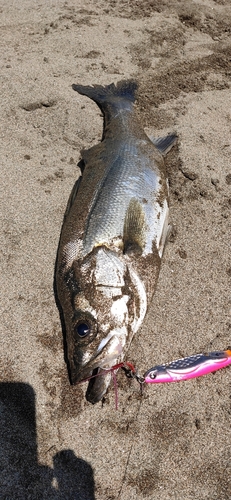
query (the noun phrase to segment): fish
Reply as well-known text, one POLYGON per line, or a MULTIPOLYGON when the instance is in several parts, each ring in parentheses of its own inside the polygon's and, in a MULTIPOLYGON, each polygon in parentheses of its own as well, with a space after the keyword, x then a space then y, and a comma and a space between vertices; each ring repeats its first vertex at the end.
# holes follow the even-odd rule
POLYGON ((169 189, 164 160, 164 156, 177 141, 176 133, 160 138, 149 138, 137 118, 134 104, 136 99, 138 85, 135 80, 123 80, 116 84, 104 85, 88 85, 72 84, 73 90, 95 102, 103 113, 104 122, 102 140, 91 148, 81 151, 80 169, 81 173, 72 189, 64 216, 57 253, 55 271, 55 290, 63 328, 66 349, 66 360, 71 384, 76 384, 91 377, 86 393, 86 399, 93 404, 99 402, 107 392, 111 379, 110 367, 123 361, 133 337, 141 327, 156 287, 164 248, 169 229, 169 189))

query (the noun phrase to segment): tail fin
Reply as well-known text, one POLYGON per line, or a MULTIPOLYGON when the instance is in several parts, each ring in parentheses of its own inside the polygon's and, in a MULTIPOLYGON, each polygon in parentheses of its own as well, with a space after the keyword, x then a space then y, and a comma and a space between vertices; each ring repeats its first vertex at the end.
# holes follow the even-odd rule
POLYGON ((86 86, 73 84, 72 88, 80 94, 88 97, 97 103, 99 107, 103 110, 109 105, 113 105, 113 107, 117 105, 121 108, 121 101, 126 102, 132 104, 135 100, 136 96, 136 92, 138 85, 134 80, 127 80, 123 81, 119 81, 116 85, 113 83, 107 86, 96 85, 92 86, 86 86))

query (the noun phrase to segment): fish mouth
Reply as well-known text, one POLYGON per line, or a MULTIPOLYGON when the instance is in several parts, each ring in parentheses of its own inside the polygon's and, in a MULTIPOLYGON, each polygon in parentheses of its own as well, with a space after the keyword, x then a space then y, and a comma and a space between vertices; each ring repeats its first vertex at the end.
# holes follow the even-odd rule
POLYGON ((86 397, 87 401, 93 404, 97 403, 98 402, 102 399, 106 392, 111 381, 111 372, 105 372, 105 370, 98 368, 93 371, 93 377, 89 382, 88 387, 86 393, 86 397), (102 376, 101 374, 102 371, 102 376))
POLYGON ((77 380, 76 376, 73 382, 73 378, 71 383, 75 385, 85 381, 89 381, 86 393, 86 398, 88 402, 94 404, 100 401, 106 393, 111 381, 111 372, 106 370, 110 370, 110 368, 106 369, 98 367, 93 369, 89 369, 88 372, 83 372, 88 375, 82 378, 82 371, 79 375, 77 380))
POLYGON ((121 342, 118 338, 111 337, 108 341, 84 366, 74 367, 70 371, 71 384, 74 385, 89 380, 89 382, 86 394, 86 399, 93 404, 99 402, 103 397, 106 392, 111 380, 111 372, 109 371, 112 366, 118 363, 118 361, 122 359, 122 346, 121 342))

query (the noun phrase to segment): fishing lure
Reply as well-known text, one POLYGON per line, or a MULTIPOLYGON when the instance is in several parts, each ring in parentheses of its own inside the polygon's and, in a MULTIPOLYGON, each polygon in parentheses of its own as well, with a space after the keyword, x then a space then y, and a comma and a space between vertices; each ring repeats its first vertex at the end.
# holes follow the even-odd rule
MULTIPOLYGON (((133 378, 140 384, 141 392, 145 383, 166 383, 177 382, 202 376, 212 372, 214 372, 231 364, 231 350, 228 350, 222 351, 217 351, 206 353, 202 353, 175 360, 169 363, 155 366, 146 371, 144 375, 140 376, 137 370, 131 362, 122 362, 115 365, 108 369, 103 370, 105 375, 111 371, 115 389, 115 400, 116 410, 118 407, 118 396, 116 376, 115 374, 119 368, 122 368, 128 378, 133 378)), ((102 373, 93 375, 81 381, 84 382, 98 376, 103 376, 102 373)))
POLYGON ((146 372, 143 377, 145 383, 164 383, 177 382, 205 375, 209 373, 225 367, 231 364, 231 350, 226 350, 224 351, 215 351, 204 354, 204 353, 194 355, 176 360, 169 363, 155 366, 147 371, 146 372))

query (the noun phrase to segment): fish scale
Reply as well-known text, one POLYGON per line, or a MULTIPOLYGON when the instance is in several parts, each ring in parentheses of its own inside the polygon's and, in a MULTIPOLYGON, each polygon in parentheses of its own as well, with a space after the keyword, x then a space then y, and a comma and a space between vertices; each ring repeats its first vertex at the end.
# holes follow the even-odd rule
MULTIPOLYGON (((123 235, 123 225, 125 216, 132 198, 139 200, 143 204, 142 200, 147 198, 150 202, 145 209, 148 212, 147 217, 149 224, 154 220, 153 211, 153 205, 158 192, 158 174, 153 169, 152 162, 149 166, 146 158, 146 167, 145 172, 141 165, 145 162, 138 149, 139 143, 135 145, 133 140, 129 139, 127 130, 120 142, 119 155, 110 165, 105 167, 107 173, 102 183, 87 217, 86 230, 84 238, 84 248, 83 250, 85 255, 90 252, 95 244, 105 244, 109 245, 113 238, 123 235), (136 162, 133 161, 136 157, 136 162), (118 199, 120 202, 118 206, 118 199)), ((153 146, 147 138, 146 144, 147 148, 153 150, 153 146)), ((87 169, 89 159, 85 164, 87 169)))

